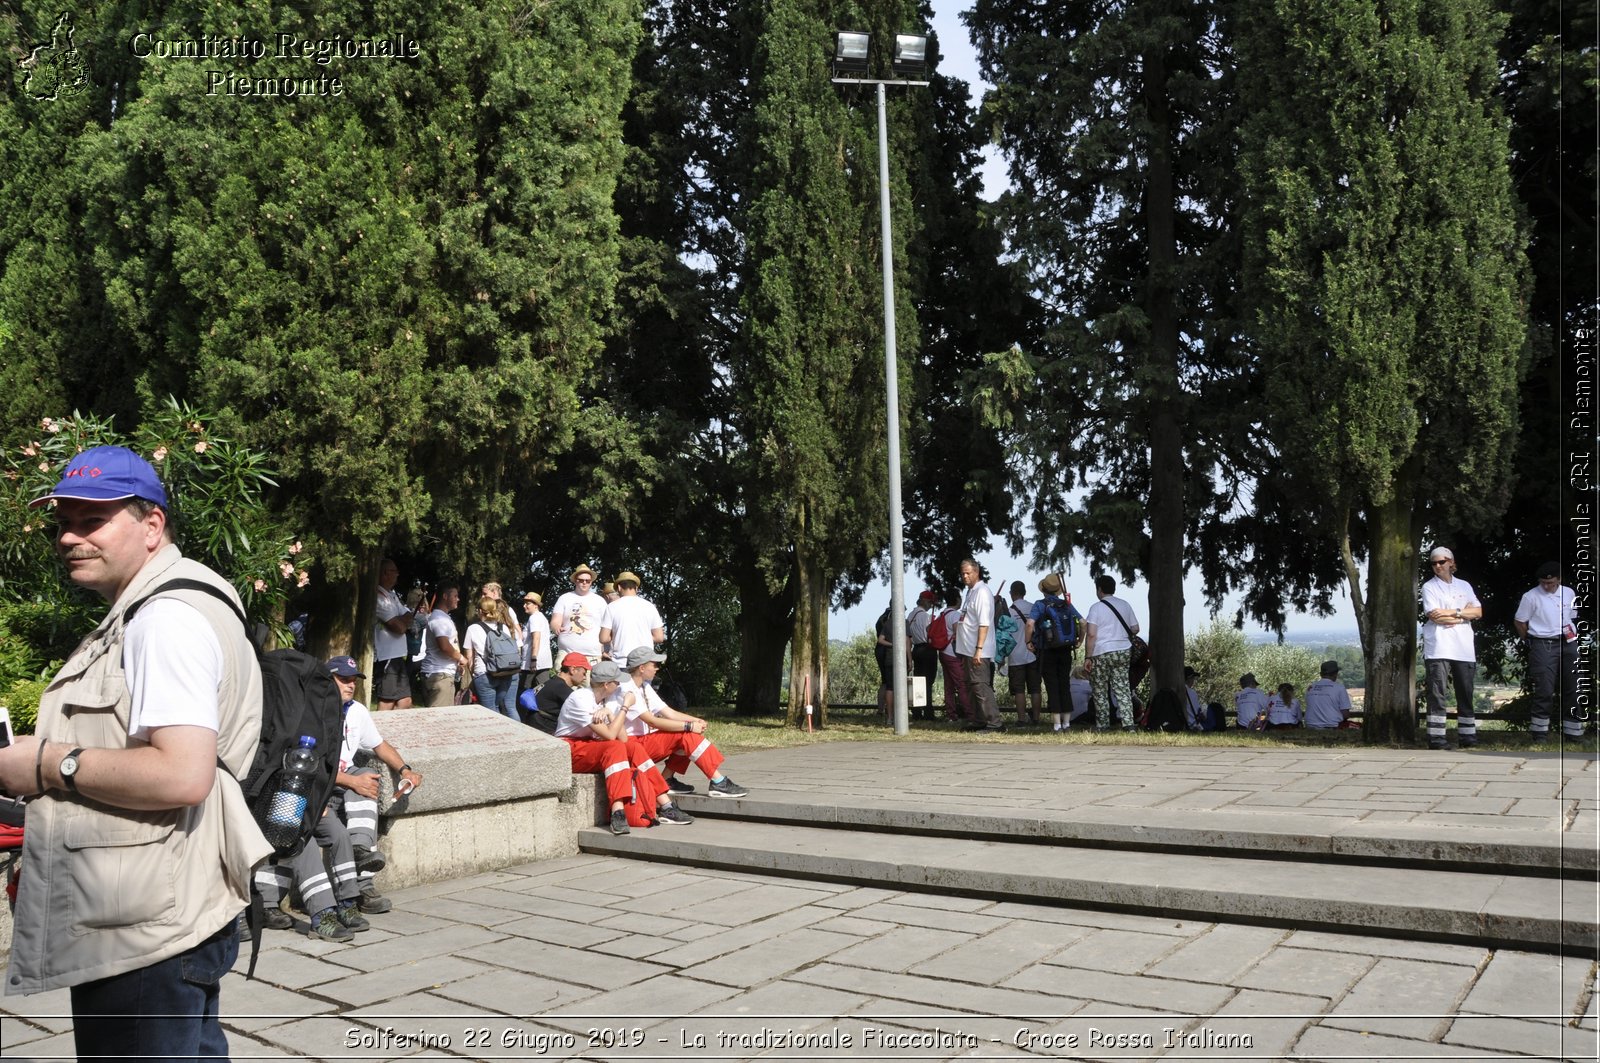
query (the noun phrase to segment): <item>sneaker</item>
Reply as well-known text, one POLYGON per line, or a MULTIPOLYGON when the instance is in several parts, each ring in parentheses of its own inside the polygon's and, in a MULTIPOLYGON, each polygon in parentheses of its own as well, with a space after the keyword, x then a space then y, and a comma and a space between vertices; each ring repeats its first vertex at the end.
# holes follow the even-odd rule
POLYGON ((977 732, 983 730, 985 726, 983 723, 975 722, 966 722, 961 729, 964 732, 977 732))
POLYGON ((358 907, 363 914, 383 914, 392 911, 392 902, 378 891, 375 886, 369 884, 362 887, 358 902, 358 907))
POLYGON ((693 785, 683 782, 676 775, 665 779, 669 792, 675 795, 692 795, 696 793, 696 789, 693 785))
POLYGON ((306 933, 309 938, 348 943, 353 941, 355 935, 341 923, 336 909, 331 907, 322 911, 312 918, 310 930, 306 933))
POLYGON ((686 825, 695 822, 692 817, 678 808, 673 803, 657 806, 657 819, 659 823, 671 825, 686 825))
POLYGON ((282 930, 291 929, 294 924, 293 918, 276 906, 266 908, 263 927, 267 929, 282 930))
POLYGON ((346 928, 355 932, 363 932, 371 929, 369 922, 362 917, 358 909, 358 900, 348 900, 340 903, 337 910, 337 916, 340 923, 346 928))
POLYGON ((359 872, 376 872, 382 870, 386 864, 386 858, 380 851, 362 846, 354 846, 354 852, 356 867, 359 872))
POLYGON ((1429 740, 1428 747, 1431 750, 1444 750, 1448 748, 1448 744, 1446 740, 1441 738, 1433 738, 1429 740))
POLYGON ((610 814, 610 830, 615 835, 628 835, 630 831, 625 810, 617 809, 610 814))
POLYGON ((1545 744, 1551 741, 1551 733, 1548 731, 1540 732, 1529 732, 1529 739, 1536 744, 1545 744))
POLYGON ((744 798, 749 792, 725 775, 721 780, 715 781, 708 785, 708 795, 712 797, 731 798, 744 798))
POLYGON ((1478 746, 1478 739, 1474 736, 1466 736, 1464 737, 1458 737, 1458 748, 1472 748, 1478 746))

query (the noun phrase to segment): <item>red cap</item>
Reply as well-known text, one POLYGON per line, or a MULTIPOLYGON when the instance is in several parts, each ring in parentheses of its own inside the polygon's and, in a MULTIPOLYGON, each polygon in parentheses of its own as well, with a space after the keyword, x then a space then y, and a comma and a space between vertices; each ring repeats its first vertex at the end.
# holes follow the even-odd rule
POLYGON ((566 654, 562 659, 560 667, 564 669, 578 668, 589 669, 591 665, 588 657, 581 653, 573 651, 566 654))

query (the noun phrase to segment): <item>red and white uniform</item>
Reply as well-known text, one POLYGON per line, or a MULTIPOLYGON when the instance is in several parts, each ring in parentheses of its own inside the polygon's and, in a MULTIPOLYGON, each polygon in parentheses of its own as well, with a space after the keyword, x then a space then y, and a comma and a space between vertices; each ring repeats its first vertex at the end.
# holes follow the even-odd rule
POLYGON ((605 783, 609 803, 623 802, 630 826, 645 826, 651 823, 658 798, 666 791, 665 780, 656 768, 652 754, 633 739, 611 740, 597 736, 592 727, 597 712, 603 715, 622 711, 620 690, 598 707, 592 689, 580 688, 572 692, 561 706, 555 734, 568 743, 573 773, 601 773, 605 783))
POLYGON ((686 771, 692 761, 710 779, 715 778, 725 758, 704 734, 658 731, 642 718, 646 712, 656 715, 668 707, 650 683, 636 684, 631 678, 618 689, 620 694, 632 693, 636 695, 633 705, 627 709, 626 731, 630 738, 639 743, 655 758, 665 758, 668 772, 675 775, 686 771))

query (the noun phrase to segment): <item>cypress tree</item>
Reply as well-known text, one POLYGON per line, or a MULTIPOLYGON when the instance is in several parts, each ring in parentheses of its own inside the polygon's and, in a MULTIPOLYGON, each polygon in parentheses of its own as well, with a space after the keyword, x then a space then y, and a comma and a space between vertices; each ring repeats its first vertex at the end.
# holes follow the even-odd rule
POLYGON ((1284 465, 1316 486, 1307 511, 1339 530, 1367 663, 1366 739, 1374 742, 1415 741, 1414 677, 1421 541, 1496 518, 1503 508, 1516 430, 1516 390, 1526 339, 1523 300, 1524 263, 1508 169, 1507 124, 1493 95, 1498 77, 1494 47, 1505 22, 1485 0, 1262 0, 1242 22, 1241 70, 1248 73, 1244 171, 1252 195, 1246 280, 1255 314, 1253 332, 1266 370, 1273 431, 1284 465), (1361 545, 1357 524, 1363 527, 1367 568, 1364 594, 1356 561, 1361 545))

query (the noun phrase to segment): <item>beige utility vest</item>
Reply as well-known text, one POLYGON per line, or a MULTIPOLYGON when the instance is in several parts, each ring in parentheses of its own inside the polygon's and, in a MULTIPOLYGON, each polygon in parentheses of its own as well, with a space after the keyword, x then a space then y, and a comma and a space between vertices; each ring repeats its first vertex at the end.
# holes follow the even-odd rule
MULTIPOLYGON (((216 769, 213 790, 199 805, 160 811, 136 811, 108 806, 69 792, 51 791, 28 805, 6 994, 26 994, 75 985, 141 968, 183 952, 209 937, 247 906, 252 868, 271 851, 250 813, 237 782, 253 761, 261 725, 262 682, 256 658, 237 617, 224 603, 198 590, 163 592, 194 607, 212 627, 222 648, 224 672, 219 694, 218 756, 230 770, 216 769)), ((168 545, 147 562, 98 626, 76 649, 41 699, 37 729, 40 739, 70 747, 125 749, 146 744, 129 736, 130 692, 123 670, 124 610, 161 583, 177 578, 200 580, 235 593, 218 575, 168 545)))

